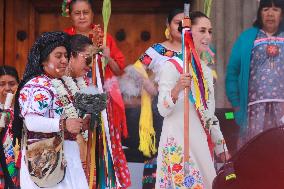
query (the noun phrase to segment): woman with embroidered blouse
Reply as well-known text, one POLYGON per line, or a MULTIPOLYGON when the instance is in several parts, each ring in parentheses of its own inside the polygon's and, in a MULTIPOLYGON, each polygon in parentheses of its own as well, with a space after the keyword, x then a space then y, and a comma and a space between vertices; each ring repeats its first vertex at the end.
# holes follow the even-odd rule
MULTIPOLYGON (((190 92, 193 96, 195 92, 194 83, 190 75, 182 73, 183 67, 183 61, 178 57, 174 57, 163 64, 159 74, 159 85, 158 108, 159 112, 164 118, 162 132, 158 152, 157 174, 156 189, 160 188, 167 189, 172 188, 176 189, 183 188, 203 188, 208 189, 212 188, 212 183, 216 173, 213 161, 213 150, 215 150, 215 154, 224 160, 226 156, 229 157, 222 133, 221 133, 218 120, 214 114, 215 110, 214 90, 212 73, 205 63, 201 62, 203 72, 206 85, 208 86, 207 91, 209 95, 207 102, 208 110, 202 106, 198 107, 190 97, 189 108, 189 149, 190 153, 189 168, 189 174, 185 176, 184 157, 184 124, 183 120, 184 112, 184 100, 183 91, 185 87, 190 87, 190 92)), ((200 12, 191 12, 190 16, 192 24, 191 28, 194 45, 199 56, 203 52, 207 50, 212 38, 212 28, 211 23, 207 16, 200 12)))
POLYGON ((47 188, 58 189, 89 189, 80 159, 79 147, 76 141, 76 136, 80 131, 83 125, 83 119, 79 118, 67 91, 71 90, 59 80, 65 73, 70 53, 69 36, 63 32, 45 32, 35 42, 30 51, 26 68, 23 79, 16 94, 15 113, 15 117, 13 125, 13 132, 16 138, 24 138, 24 143, 22 143, 22 155, 20 177, 20 185, 22 189, 35 189, 47 185, 47 188), (47 141, 47 139, 63 138, 63 152, 58 154, 57 149, 59 140, 54 140, 54 143, 44 143, 45 147, 41 157, 35 156, 41 152, 40 144, 37 147, 37 153, 32 151, 32 146, 36 142, 47 141), (63 170, 66 166, 62 179, 55 183, 46 182, 51 177, 61 176, 62 172, 57 169, 63 170), (52 151, 56 150, 58 159, 53 159, 52 151), (24 135, 20 136, 23 128, 24 135), (44 164, 49 167, 42 167, 44 164), (38 160, 32 158, 39 158, 38 160))
POLYGON ((283 21, 284 7, 284 0, 260 0, 260 2, 257 14, 257 19, 252 27, 241 33, 233 46, 226 72, 226 93, 229 100, 235 111, 235 120, 241 129, 238 147, 242 146, 259 133, 271 128, 283 125, 284 121, 283 117, 284 115, 284 86, 283 82, 284 76, 284 53, 284 33, 281 27, 281 21, 283 21))

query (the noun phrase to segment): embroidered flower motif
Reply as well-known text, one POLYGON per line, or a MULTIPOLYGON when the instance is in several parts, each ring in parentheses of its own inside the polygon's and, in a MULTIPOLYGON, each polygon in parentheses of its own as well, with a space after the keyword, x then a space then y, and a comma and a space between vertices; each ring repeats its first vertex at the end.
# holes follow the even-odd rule
POLYGON ((204 187, 202 185, 198 184, 196 186, 195 185, 193 189, 203 189, 204 187))
POLYGON ((182 157, 180 156, 181 155, 175 152, 174 153, 173 155, 172 153, 170 160, 171 158, 171 163, 176 164, 180 163, 182 159, 182 157))
POLYGON ((184 168, 183 159, 183 150, 181 145, 177 143, 174 137, 169 137, 166 144, 162 147, 162 160, 161 164, 162 164, 161 168, 157 173, 160 177, 157 182, 159 182, 160 188, 168 188, 173 185, 177 188, 183 188, 202 189, 203 187, 203 181, 200 173, 196 164, 190 158, 190 162, 188 162, 189 167, 188 174, 185 179, 184 171, 183 173, 184 168), (191 186, 189 187, 186 186, 191 186))
POLYGON ((46 87, 50 87, 51 86, 50 82, 46 81, 44 81, 43 85, 46 87))
POLYGON ((183 174, 177 174, 174 176, 174 180, 175 184, 181 186, 183 183, 184 178, 183 174))
POLYGON ((194 177, 190 176, 186 176, 188 177, 185 177, 184 182, 185 187, 190 188, 194 185, 195 181, 194 177))
POLYGON ((182 168, 183 167, 179 164, 174 164, 172 170, 176 172, 179 172, 182 168))
POLYGON ((37 78, 32 79, 32 82, 37 83, 41 82, 40 81, 40 77, 35 77, 37 78))
POLYGON ((169 50, 165 52, 164 56, 171 57, 173 57, 174 53, 175 52, 169 50))
POLYGON ((152 58, 146 54, 145 54, 141 60, 142 63, 146 65, 148 65, 152 62, 152 58))
POLYGON ((44 95, 40 93, 38 94, 34 97, 34 101, 41 101, 48 100, 48 98, 44 95))
POLYGON ((23 93, 20 93, 20 97, 21 101, 26 102, 27 100, 27 95, 23 93))
POLYGON ((55 103, 57 106, 62 107, 63 107, 63 103, 59 100, 58 99, 55 103))

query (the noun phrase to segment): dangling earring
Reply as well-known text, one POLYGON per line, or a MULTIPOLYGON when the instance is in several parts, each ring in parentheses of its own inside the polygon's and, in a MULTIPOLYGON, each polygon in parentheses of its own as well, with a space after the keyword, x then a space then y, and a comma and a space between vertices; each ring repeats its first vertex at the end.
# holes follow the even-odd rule
POLYGON ((168 26, 165 30, 165 36, 167 40, 171 40, 170 30, 168 26))

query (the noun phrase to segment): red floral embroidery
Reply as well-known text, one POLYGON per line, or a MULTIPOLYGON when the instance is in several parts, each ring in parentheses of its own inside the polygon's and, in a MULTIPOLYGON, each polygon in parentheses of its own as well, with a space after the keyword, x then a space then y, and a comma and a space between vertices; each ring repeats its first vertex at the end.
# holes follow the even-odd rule
POLYGON ((183 167, 179 164, 174 164, 172 170, 176 172, 179 172, 182 168, 183 167))
POLYGON ((143 64, 148 65, 152 62, 152 58, 149 56, 145 54, 144 58, 143 56, 142 62, 143 64))
POLYGON ((63 105, 61 101, 59 100, 58 99, 55 103, 57 106, 62 107, 63 107, 63 105))
POLYGON ((45 95, 41 94, 37 94, 34 98, 34 101, 39 101, 48 100, 48 99, 45 95))
POLYGON ((39 83, 39 79, 41 78, 37 77, 33 79, 32 82, 39 83))
POLYGON ((27 101, 27 97, 26 94, 22 93, 20 93, 20 97, 21 101, 26 102, 27 101))

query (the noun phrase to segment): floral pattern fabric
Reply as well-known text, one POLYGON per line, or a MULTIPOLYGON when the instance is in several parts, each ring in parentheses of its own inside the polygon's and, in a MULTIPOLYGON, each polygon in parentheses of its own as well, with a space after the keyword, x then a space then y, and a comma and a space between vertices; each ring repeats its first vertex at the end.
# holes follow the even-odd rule
POLYGON ((203 188, 203 183, 201 175, 195 164, 192 160, 190 160, 189 165, 189 173, 186 177, 184 174, 185 169, 183 155, 183 149, 181 145, 176 142, 174 137, 169 137, 166 144, 162 147, 162 162, 159 182, 160 184, 160 188, 195 188, 193 189, 203 188))
POLYGON ((60 118, 63 112, 63 108, 61 103, 59 99, 57 99, 55 95, 56 93, 55 89, 51 86, 51 79, 46 76, 42 75, 35 78, 29 81, 22 89, 20 93, 20 99, 19 99, 21 110, 22 115, 24 116, 28 114, 34 114, 46 117, 53 118, 60 118))
POLYGON ((159 77, 159 94, 158 107, 160 114, 164 117, 163 128, 160 141, 158 153, 157 178, 156 189, 162 188, 181 189, 186 189, 203 188, 208 189, 212 188, 212 182, 216 175, 214 164, 211 154, 209 142, 207 140, 207 131, 210 135, 216 156, 217 155, 227 150, 222 133, 221 133, 218 120, 214 114, 215 110, 214 90, 212 73, 208 67, 202 62, 202 68, 204 72, 204 77, 208 85, 209 93, 209 98, 207 104, 209 109, 196 111, 195 105, 190 100, 189 107, 189 124, 190 128, 189 137, 189 143, 190 161, 188 165, 189 169, 185 175, 184 172, 183 154, 184 142, 183 122, 184 108, 184 95, 181 91, 176 102, 174 103, 171 97, 171 91, 180 77, 180 71, 172 62, 167 61, 161 69, 159 77))
POLYGON ((279 33, 277 36, 269 37, 261 30, 260 30, 255 41, 253 50, 250 68, 249 93, 249 105, 254 104, 260 102, 276 101, 280 102, 284 102, 284 86, 283 82, 284 78, 284 62, 283 64, 284 56, 284 39, 284 32, 279 33), (269 55, 268 49, 270 46, 278 48, 279 52, 273 55, 269 55))
MULTIPOLYGON (((28 115, 34 115, 37 117, 51 118, 54 120, 59 119, 64 112, 64 110, 56 92, 55 88, 51 85, 51 78, 45 75, 41 75, 32 79, 26 83, 20 92, 19 102, 21 109, 21 115, 24 119, 28 115)), ((85 189, 89 188, 87 182, 83 169, 81 165, 80 154, 78 145, 76 141, 70 140, 65 138, 63 146, 64 152, 64 157, 67 162, 67 165, 65 175, 63 181, 51 188, 56 189, 77 189, 79 185, 81 189, 85 189)), ((22 189, 39 189, 39 187, 31 180, 27 166, 25 160, 26 148, 22 148, 21 166, 20 173, 20 185, 22 189)), ((39 129, 43 129, 40 123, 33 127, 33 131, 27 133, 40 133, 39 129)), ((52 134, 50 133, 43 133, 46 134, 52 134)), ((50 125, 49 123, 44 125, 50 125)), ((52 127, 56 125, 51 125, 52 127)))

